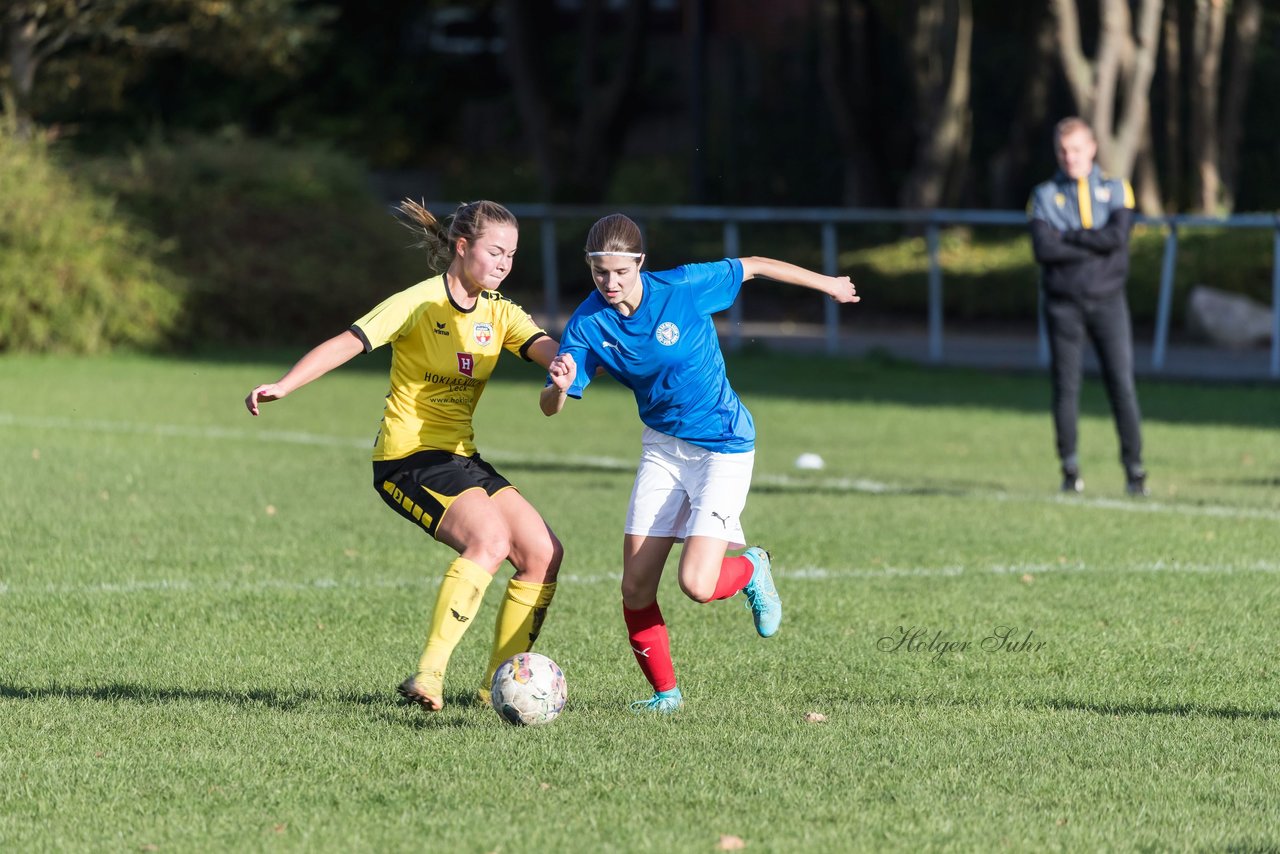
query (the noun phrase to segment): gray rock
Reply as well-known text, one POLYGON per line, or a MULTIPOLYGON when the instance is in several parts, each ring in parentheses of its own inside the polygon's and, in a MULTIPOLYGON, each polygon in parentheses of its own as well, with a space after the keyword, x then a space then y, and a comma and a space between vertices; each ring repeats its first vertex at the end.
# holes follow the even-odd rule
POLYGON ((1270 339, 1272 320, 1271 308, 1247 297, 1196 284, 1188 296, 1187 325, 1192 332, 1216 345, 1232 349, 1245 349, 1268 343, 1270 339))

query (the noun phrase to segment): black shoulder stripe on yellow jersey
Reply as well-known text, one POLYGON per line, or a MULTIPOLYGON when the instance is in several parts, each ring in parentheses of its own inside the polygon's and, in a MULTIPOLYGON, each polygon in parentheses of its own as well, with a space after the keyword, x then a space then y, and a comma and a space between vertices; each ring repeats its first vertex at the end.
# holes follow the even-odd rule
POLYGON ((540 331, 533 335, 520 347, 519 352, 520 357, 527 361, 532 361, 528 354, 528 351, 532 344, 541 338, 549 337, 546 332, 540 331))
POLYGON ((363 347, 364 352, 368 353, 372 351, 373 347, 364 331, 357 325, 354 324, 350 326, 348 331, 352 332, 360 341, 363 347))

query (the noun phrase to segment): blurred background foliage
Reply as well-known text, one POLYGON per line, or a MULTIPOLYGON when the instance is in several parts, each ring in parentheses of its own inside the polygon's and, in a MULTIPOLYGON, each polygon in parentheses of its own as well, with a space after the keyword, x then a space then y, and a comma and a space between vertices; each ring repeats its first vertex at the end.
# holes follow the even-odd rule
MULTIPOLYGON (((117 345, 142 348, 307 342, 340 329, 377 299, 426 275, 387 206, 397 198, 576 202, 620 207, 642 204, 837 206, 1021 208, 1032 184, 1052 174, 1051 124, 1079 107, 1060 64, 1055 8, 1075 3, 980 0, 786 0, 761 5, 712 0, 483 0, 462 3, 414 0, 10 0, 0 17, 4 133, 0 137, 0 349, 100 351, 117 345), (964 91, 948 122, 940 97, 964 91), (944 136, 949 146, 940 168, 928 164, 944 136), (961 51, 967 18, 972 42, 961 51)), ((1170 0, 1159 7, 1161 40, 1149 93, 1148 197, 1165 212, 1205 210, 1198 170, 1194 74, 1205 51, 1200 26, 1219 26, 1222 100, 1244 94, 1238 133, 1219 121, 1235 158, 1207 212, 1280 208, 1280 119, 1267 101, 1280 84, 1280 8, 1248 0, 1219 5, 1170 0)), ((1021 229, 953 229, 943 241, 948 319, 1034 324, 1036 271, 1021 229)), ((923 318, 926 259, 921 236, 895 227, 841 227, 841 265, 876 292, 862 312, 870 323, 923 318)), ((1201 282, 1267 299, 1270 279, 1270 234, 1199 229, 1182 234, 1179 291, 1201 282)), ((654 264, 723 255, 719 229, 647 222, 654 264)), ((816 228, 744 227, 742 250, 821 266, 816 228)), ((1162 236, 1140 228, 1135 234, 1132 283, 1135 320, 1147 324, 1154 310, 1162 236)), ((541 304, 537 234, 529 233, 509 289, 532 309, 541 304)), ((1150 0, 1099 0, 1076 8, 1085 51, 1096 57, 1105 5, 1121 1, 1138 20, 1150 0)), ((564 224, 560 266, 566 305, 589 286, 564 224)), ((765 292, 748 310, 799 321, 817 319, 822 306, 794 306, 765 292)))

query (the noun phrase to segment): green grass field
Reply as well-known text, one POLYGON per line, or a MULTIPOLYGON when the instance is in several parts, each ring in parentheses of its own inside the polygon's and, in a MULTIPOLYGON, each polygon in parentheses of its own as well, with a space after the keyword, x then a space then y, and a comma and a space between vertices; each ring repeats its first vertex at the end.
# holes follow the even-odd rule
POLYGON ((1152 498, 1126 500, 1109 416, 1096 383, 1088 386, 1081 432, 1086 496, 1059 498, 1044 378, 760 355, 732 360, 729 370, 760 428, 756 481, 745 519, 750 538, 771 548, 787 615, 776 639, 758 640, 741 600, 695 606, 669 577, 662 594, 687 709, 670 719, 635 718, 626 704, 648 693, 625 642, 617 590, 621 529, 640 430, 630 398, 606 381, 555 420, 537 413, 538 372, 507 360, 479 408, 480 447, 544 512, 568 549, 561 586, 537 648, 562 664, 570 684, 569 708, 551 727, 518 730, 469 702, 487 657, 496 592, 453 658, 446 710, 432 716, 398 702, 393 688, 417 662, 435 587, 452 554, 388 512, 371 490, 367 458, 387 381, 379 357, 343 369, 250 419, 240 401, 254 384, 276 378, 297 353, 273 361, 3 357, 0 367, 0 850, 615 851, 746 851, 1017 850, 1275 851, 1279 845, 1280 687, 1274 649, 1280 606, 1280 405, 1275 388, 1141 384, 1152 498), (791 463, 801 450, 823 455, 825 471, 799 472, 791 463), (1002 625, 1029 649, 983 647, 1002 625), (933 650, 894 645, 904 630, 936 642, 933 650))

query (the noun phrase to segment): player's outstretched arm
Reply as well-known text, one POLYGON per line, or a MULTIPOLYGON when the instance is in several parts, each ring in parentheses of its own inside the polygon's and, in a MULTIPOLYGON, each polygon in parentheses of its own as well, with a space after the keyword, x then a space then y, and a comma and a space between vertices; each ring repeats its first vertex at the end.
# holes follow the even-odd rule
POLYGON ((861 301, 849 276, 831 277, 789 263, 765 257, 747 257, 739 259, 743 267, 743 278, 744 282, 753 278, 762 277, 819 291, 828 295, 839 303, 851 303, 861 301))
POLYGON ((567 391, 571 387, 576 376, 576 362, 570 354, 559 354, 548 364, 548 374, 551 380, 550 384, 544 387, 540 395, 540 406, 544 414, 549 417, 558 413, 563 409, 567 395, 567 391))
POLYGON ((545 369, 549 369, 551 363, 558 353, 559 349, 559 342, 549 336, 544 336, 539 338, 528 347, 527 355, 530 360, 545 369))
POLYGON ((363 344, 355 334, 348 330, 318 345, 306 354, 282 377, 274 383, 263 384, 254 388, 245 399, 245 405, 250 414, 256 416, 260 414, 259 404, 278 400, 348 361, 363 351, 363 344))

